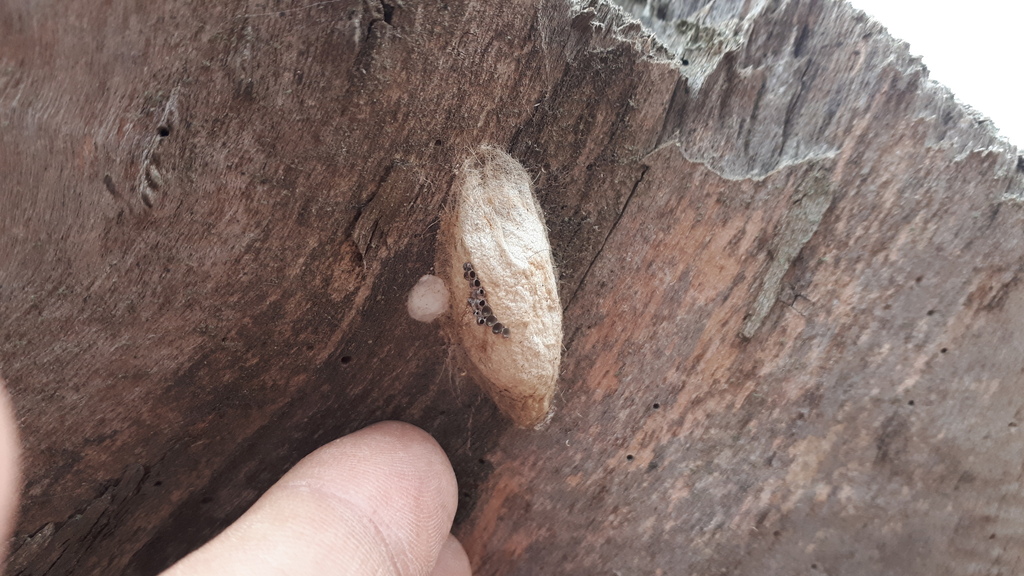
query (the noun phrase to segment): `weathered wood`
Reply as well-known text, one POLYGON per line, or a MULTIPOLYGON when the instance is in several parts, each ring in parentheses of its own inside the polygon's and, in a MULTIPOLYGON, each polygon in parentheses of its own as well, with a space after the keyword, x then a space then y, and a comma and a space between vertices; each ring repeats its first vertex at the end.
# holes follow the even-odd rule
POLYGON ((660 41, 608 5, 557 0, 506 2, 128 2, 92 0, 74 3, 7 0, 0 11, 0 368, 13 393, 25 445, 26 488, 8 574, 153 574, 230 522, 291 464, 319 444, 384 417, 407 420, 435 434, 453 460, 463 493, 456 529, 479 574, 1008 574, 1017 571, 1024 545, 1022 378, 1024 374, 1024 159, 963 107, 875 23, 843 4, 825 0, 624 2, 660 34, 660 41), (405 316, 404 294, 432 264, 438 217, 464 155, 484 143, 506 148, 534 174, 560 274, 566 348, 553 421, 543 432, 516 430, 458 369, 437 330, 405 316))

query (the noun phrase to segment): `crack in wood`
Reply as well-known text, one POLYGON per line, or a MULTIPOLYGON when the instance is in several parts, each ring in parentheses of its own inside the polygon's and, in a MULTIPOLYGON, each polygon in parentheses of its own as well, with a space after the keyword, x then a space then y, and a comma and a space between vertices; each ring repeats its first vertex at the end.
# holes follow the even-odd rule
POLYGON ((12 551, 8 567, 10 574, 20 576, 73 573, 78 560, 97 542, 101 542, 111 526, 116 526, 125 512, 123 505, 133 496, 137 494, 146 477, 146 470, 141 464, 127 467, 120 479, 87 505, 82 511, 71 516, 58 528, 52 523, 47 523, 12 551))
POLYGON ((740 334, 745 339, 749 340, 757 333, 775 304, 780 298, 783 279, 807 243, 812 238, 833 201, 834 192, 825 174, 818 173, 807 176, 807 184, 795 200, 779 224, 778 231, 769 248, 772 259, 765 274, 761 287, 750 308, 740 334))
POLYGON ((179 88, 175 87, 171 92, 165 105, 163 113, 155 134, 149 138, 149 144, 144 151, 140 175, 138 179, 138 191, 140 199, 147 208, 153 208, 158 198, 158 194, 164 185, 165 181, 160 172, 160 155, 159 150, 163 141, 172 134, 179 121, 179 112, 178 108, 179 88))
POLYGON ((360 256, 365 263, 368 252, 373 245, 374 236, 377 230, 380 218, 374 203, 378 197, 383 187, 391 176, 397 163, 393 160, 387 167, 369 196, 358 207, 352 226, 353 231, 351 236, 356 245, 360 256))
POLYGON ((579 281, 572 295, 566 302, 563 307, 563 313, 567 310, 576 297, 581 288, 594 265, 604 250, 605 246, 621 220, 648 171, 650 166, 644 165, 640 175, 634 184, 615 220, 602 241, 601 245, 594 254, 579 281))

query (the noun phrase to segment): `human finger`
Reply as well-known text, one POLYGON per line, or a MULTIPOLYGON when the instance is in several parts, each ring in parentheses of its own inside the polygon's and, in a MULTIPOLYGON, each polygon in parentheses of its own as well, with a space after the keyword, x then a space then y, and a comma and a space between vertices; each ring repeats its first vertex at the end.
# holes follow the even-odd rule
POLYGON ((6 391, 5 382, 0 378, 0 573, 7 553, 7 544, 14 523, 18 500, 19 476, 18 462, 19 446, 17 436, 16 422, 11 401, 6 391))
POLYGON ((471 566, 467 555, 460 543, 454 536, 449 535, 440 552, 436 563, 430 576, 471 576, 471 566))
POLYGON ((357 576, 429 576, 448 537, 457 504, 457 485, 450 463, 439 445, 425 432, 411 425, 384 421, 330 443, 303 459, 253 505, 241 518, 205 546, 196 551, 165 572, 166 576, 186 576, 243 574, 250 576, 289 574, 294 576, 341 574, 357 576))

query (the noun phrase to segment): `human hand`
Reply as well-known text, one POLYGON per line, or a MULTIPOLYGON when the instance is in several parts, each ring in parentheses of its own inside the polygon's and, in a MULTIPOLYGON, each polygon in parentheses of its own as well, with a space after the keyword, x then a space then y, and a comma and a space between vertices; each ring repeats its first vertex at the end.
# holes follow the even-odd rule
POLYGON ((0 377, 0 574, 4 573, 3 567, 6 556, 9 537, 12 529, 17 508, 17 498, 20 482, 19 478, 17 430, 9 397, 7 393, 4 380, 0 377))
MULTIPOLYGON (((409 424, 384 421, 330 443, 304 458, 270 489, 235 524, 164 572, 162 576, 196 576, 242 574, 253 576, 286 574, 295 576, 341 574, 357 576, 470 576, 471 569, 464 549, 449 532, 457 504, 457 485, 452 468, 443 451, 427 433, 409 424)), ((17 470, 17 446, 14 422, 6 395, 0 387, 0 544, 6 542, 16 504, 17 470)))

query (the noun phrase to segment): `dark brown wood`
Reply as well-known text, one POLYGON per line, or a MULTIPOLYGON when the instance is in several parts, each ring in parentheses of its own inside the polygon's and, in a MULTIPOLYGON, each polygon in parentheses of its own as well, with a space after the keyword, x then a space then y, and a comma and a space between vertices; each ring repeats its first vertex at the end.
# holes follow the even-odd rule
POLYGON ((330 439, 386 417, 410 421, 435 434, 452 459, 463 491, 456 528, 479 574, 1011 574, 1024 552, 1023 445, 1019 425, 1024 417, 1024 158, 948 94, 885 30, 845 4, 825 0, 625 2, 659 37, 606 4, 560 0, 500 2, 125 2, 117 0, 48 3, 8 0, 0 8, 0 365, 14 398, 24 441, 26 486, 8 574, 154 574, 231 522, 293 462, 330 439), (464 155, 486 143, 506 149, 533 173, 560 273, 566 348, 553 421, 543 431, 516 430, 460 371, 436 328, 408 319, 405 292, 432 266, 438 217, 464 155))

